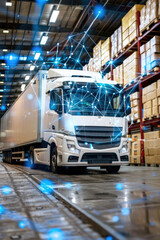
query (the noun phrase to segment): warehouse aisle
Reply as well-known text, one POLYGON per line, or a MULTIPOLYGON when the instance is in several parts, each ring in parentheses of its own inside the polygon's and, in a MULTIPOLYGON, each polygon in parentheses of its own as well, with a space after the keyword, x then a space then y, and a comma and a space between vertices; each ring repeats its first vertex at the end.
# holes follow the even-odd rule
MULTIPOLYGON (((12 183, 16 184, 16 190, 9 195, 9 201, 2 200, 1 204, 10 211, 16 210, 17 213, 27 217, 22 210, 28 207, 31 212, 31 217, 33 217, 33 221, 39 221, 35 224, 40 224, 40 232, 38 232, 40 239, 46 239, 46 234, 41 234, 51 227, 50 222, 55 223, 51 219, 55 219, 59 214, 59 209, 55 209, 56 203, 59 207, 59 203, 55 198, 55 206, 48 204, 44 196, 42 197, 40 192, 31 189, 33 188, 32 184, 27 182, 26 177, 24 177, 22 171, 29 176, 32 176, 39 180, 41 184, 45 184, 50 187, 53 186, 53 191, 57 192, 66 198, 72 203, 76 205, 102 222, 109 226, 119 234, 126 239, 160 239, 160 173, 159 168, 151 167, 133 167, 129 166, 121 168, 119 174, 112 175, 106 174, 104 170, 89 168, 88 173, 82 174, 66 171, 60 174, 53 174, 47 170, 43 170, 42 166, 34 170, 32 170, 25 166, 21 163, 15 166, 3 163, 1 167, 1 180, 4 176, 4 166, 14 179, 7 184, 13 189, 12 183), (19 200, 16 196, 16 192, 23 198, 21 204, 17 204, 19 200), (13 197, 15 198, 12 204, 11 203, 13 197), (56 216, 54 217, 56 211, 56 216)), ((58 226, 63 229, 66 235, 65 227, 61 221, 61 217, 65 220, 66 225, 68 220, 72 222, 72 214, 69 213, 69 218, 71 214, 71 219, 66 220, 60 213, 58 224, 58 226)), ((73 239, 84 239, 84 235, 82 230, 79 225, 73 239), (75 238, 76 234, 79 234, 79 238, 75 238)), ((22 233, 22 229, 20 229, 19 229, 17 219, 9 219, 9 223, 14 222, 15 229, 20 231, 22 233)), ((6 236, 5 224, 4 223, 2 233, 6 236)), ((1 182, 1 190, 6 181, 6 176, 5 180, 1 182)), ((96 236, 94 232, 95 239, 102 239, 98 235, 96 236)), ((39 188, 43 193, 46 188, 39 188)), ((34 234, 34 229, 30 227, 32 234, 34 234)), ((64 206, 60 204, 60 209, 64 206)), ((5 221, 1 219, 2 224, 5 221)), ((89 236, 88 239, 94 239, 89 236)), ((68 209, 64 210, 68 212, 68 209)), ((26 231, 25 227, 23 230, 26 231)))

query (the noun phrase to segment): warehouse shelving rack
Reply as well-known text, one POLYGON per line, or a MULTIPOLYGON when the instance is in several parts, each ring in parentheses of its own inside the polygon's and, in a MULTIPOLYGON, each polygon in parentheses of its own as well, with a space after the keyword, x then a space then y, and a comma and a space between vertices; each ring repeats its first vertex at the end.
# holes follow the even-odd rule
POLYGON ((144 143, 144 127, 149 126, 153 129, 153 127, 160 125, 160 119, 159 117, 155 118, 145 121, 143 121, 143 111, 142 92, 142 88, 147 86, 156 81, 160 78, 160 70, 153 72, 150 74, 146 76, 141 76, 141 60, 140 47, 147 42, 154 36, 160 34, 160 20, 158 20, 154 23, 151 24, 146 31, 145 30, 141 36, 140 31, 140 11, 138 11, 137 14, 137 31, 138 35, 134 42, 133 42, 118 55, 118 56, 113 59, 113 64, 106 63, 106 64, 103 69, 103 73, 106 73, 111 72, 111 80, 114 80, 113 69, 117 66, 123 63, 124 60, 131 55, 134 51, 138 51, 138 66, 139 80, 136 82, 134 82, 124 88, 124 92, 129 93, 133 93, 137 91, 139 91, 140 113, 140 122, 136 123, 133 123, 129 128, 129 132, 140 129, 141 137, 141 166, 145 165, 144 143))

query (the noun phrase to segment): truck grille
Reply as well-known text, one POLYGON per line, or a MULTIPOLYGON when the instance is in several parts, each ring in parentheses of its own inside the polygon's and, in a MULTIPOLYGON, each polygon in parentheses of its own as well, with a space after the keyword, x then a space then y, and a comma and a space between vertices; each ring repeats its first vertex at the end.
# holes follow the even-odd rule
POLYGON ((82 160, 80 161, 85 162, 87 162, 89 164, 97 164, 102 163, 100 164, 107 163, 112 163, 114 161, 118 161, 117 155, 114 153, 86 153, 82 156, 82 160))
POLYGON ((104 149, 118 147, 120 144, 122 133, 122 127, 105 127, 87 126, 75 126, 75 132, 78 144, 81 147, 97 149, 104 149))

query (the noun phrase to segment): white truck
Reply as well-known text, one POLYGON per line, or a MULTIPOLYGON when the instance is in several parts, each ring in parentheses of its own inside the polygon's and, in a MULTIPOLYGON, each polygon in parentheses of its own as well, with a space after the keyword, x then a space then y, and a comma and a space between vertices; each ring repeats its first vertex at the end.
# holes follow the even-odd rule
POLYGON ((84 168, 88 166, 99 166, 106 169, 109 173, 116 173, 122 164, 128 164, 129 160, 129 152, 127 136, 128 126, 127 116, 130 112, 130 98, 124 95, 122 86, 113 81, 103 80, 99 73, 78 70, 56 69, 51 69, 47 71, 40 70, 36 76, 31 81, 25 90, 3 116, 1 120, 1 150, 3 154, 3 161, 11 163, 17 160, 28 158, 32 169, 37 164, 42 164, 49 165, 53 172, 57 172, 59 168, 68 166, 84 168))

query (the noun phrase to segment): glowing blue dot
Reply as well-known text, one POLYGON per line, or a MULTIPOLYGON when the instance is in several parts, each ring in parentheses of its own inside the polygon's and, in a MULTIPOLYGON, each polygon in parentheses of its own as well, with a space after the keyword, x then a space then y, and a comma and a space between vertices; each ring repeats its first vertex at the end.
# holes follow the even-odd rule
POLYGON ((32 100, 33 99, 33 95, 32 94, 28 94, 27 96, 28 100, 32 100))
POLYGON ((154 222, 151 222, 150 225, 153 226, 155 225, 154 222))
POLYGON ((79 63, 80 61, 81 60, 77 59, 76 62, 79 63))
POLYGON ((72 184, 70 182, 66 182, 68 183, 65 183, 65 188, 70 189, 72 188, 72 184))
POLYGON ((85 142, 85 145, 88 145, 88 142, 85 142))
POLYGON ((152 176, 156 176, 156 175, 155 171, 153 174, 152 172, 152 176))
POLYGON ((110 236, 108 236, 108 238, 107 236, 105 240, 112 240, 114 239, 110 236))
POLYGON ((6 110, 6 106, 4 105, 1 106, 1 111, 5 111, 6 110))
POLYGON ((7 66, 13 66, 13 67, 17 65, 19 59, 17 55, 13 53, 10 53, 6 55, 5 58, 5 59, 7 66))
POLYGON ((113 60, 110 60, 109 63, 109 65, 112 65, 113 64, 113 60))
POLYGON ((20 221, 18 224, 19 228, 25 228, 26 227, 26 223, 24 221, 20 221))
POLYGON ((51 194, 53 192, 54 188, 54 184, 51 180, 47 179, 43 179, 45 180, 42 180, 39 186, 40 191, 44 193, 45 194, 51 194))
POLYGON ((5 209, 1 204, 0 206, 0 214, 3 214, 5 210, 5 209))
POLYGON ((113 216, 112 221, 114 222, 118 222, 119 221, 119 217, 117 216, 113 216))
POLYGON ((130 214, 130 209, 128 208, 122 208, 121 211, 122 215, 126 216, 130 214))
POLYGON ((63 231, 57 228, 53 228, 55 229, 51 229, 48 233, 48 240, 63 240, 64 239, 64 235, 63 231))
POLYGON ((123 188, 123 184, 121 183, 117 183, 116 186, 116 190, 122 190, 123 188))
POLYGON ((12 189, 8 186, 3 186, 1 189, 2 194, 7 195, 11 193, 12 191, 12 189))
POLYGON ((154 198, 154 196, 152 195, 150 195, 150 198, 154 198))
POLYGON ((85 45, 81 46, 84 48, 85 48, 85 45))
POLYGON ((106 12, 106 9, 101 5, 99 4, 95 6, 93 10, 93 12, 94 16, 101 19, 105 16, 106 12))

